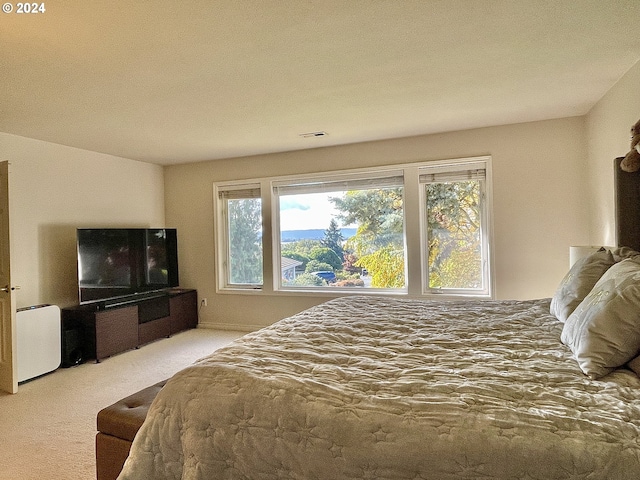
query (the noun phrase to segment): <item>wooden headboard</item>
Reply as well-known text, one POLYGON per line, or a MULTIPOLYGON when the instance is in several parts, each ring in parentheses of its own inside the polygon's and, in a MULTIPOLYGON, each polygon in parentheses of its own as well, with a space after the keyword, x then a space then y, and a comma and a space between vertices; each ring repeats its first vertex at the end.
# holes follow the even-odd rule
POLYGON ((618 246, 626 246, 640 252, 640 171, 632 173, 623 171, 620 166, 623 157, 619 157, 614 160, 615 203, 616 211, 616 237, 618 246))

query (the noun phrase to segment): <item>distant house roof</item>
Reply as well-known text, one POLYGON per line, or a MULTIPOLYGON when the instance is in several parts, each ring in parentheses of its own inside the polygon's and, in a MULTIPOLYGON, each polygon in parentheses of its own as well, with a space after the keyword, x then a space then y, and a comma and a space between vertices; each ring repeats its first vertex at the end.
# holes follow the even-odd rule
POLYGON ((303 264, 304 263, 293 259, 292 259, 284 257, 281 257, 281 267, 282 271, 288 270, 289 269, 294 268, 303 264))

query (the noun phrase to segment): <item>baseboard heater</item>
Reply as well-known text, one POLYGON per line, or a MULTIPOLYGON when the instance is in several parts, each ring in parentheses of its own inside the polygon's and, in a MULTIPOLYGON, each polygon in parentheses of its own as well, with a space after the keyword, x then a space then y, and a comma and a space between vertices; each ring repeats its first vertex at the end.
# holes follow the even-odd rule
POLYGON ((37 305, 18 309, 16 313, 17 358, 17 374, 19 383, 45 374, 57 369, 61 363, 61 331, 60 308, 54 305, 37 305))

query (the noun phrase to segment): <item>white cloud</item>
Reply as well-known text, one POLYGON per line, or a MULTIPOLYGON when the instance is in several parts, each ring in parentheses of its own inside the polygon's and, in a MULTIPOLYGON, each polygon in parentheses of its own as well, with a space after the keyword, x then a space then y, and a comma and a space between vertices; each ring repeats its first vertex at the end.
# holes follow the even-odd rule
POLYGON ((285 196, 280 197, 280 218, 281 230, 328 229, 331 219, 339 213, 328 199, 329 197, 340 195, 335 193, 317 193, 313 194, 305 194, 285 196))
POLYGON ((299 196, 294 197, 296 198, 284 196, 280 200, 280 208, 281 212, 287 210, 301 210, 303 211, 311 209, 310 205, 301 203, 298 199, 299 196))

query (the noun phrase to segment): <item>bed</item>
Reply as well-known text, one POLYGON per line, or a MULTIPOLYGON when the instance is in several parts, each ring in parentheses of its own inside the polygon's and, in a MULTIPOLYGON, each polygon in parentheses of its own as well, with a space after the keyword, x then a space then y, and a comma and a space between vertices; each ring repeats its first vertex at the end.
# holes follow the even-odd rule
POLYGON ((631 479, 640 478, 640 361, 640 255, 628 247, 597 252, 573 265, 553 298, 522 301, 434 301, 368 296, 338 298, 305 311, 242 338, 174 375, 157 395, 136 438, 119 480, 194 479, 631 479))

